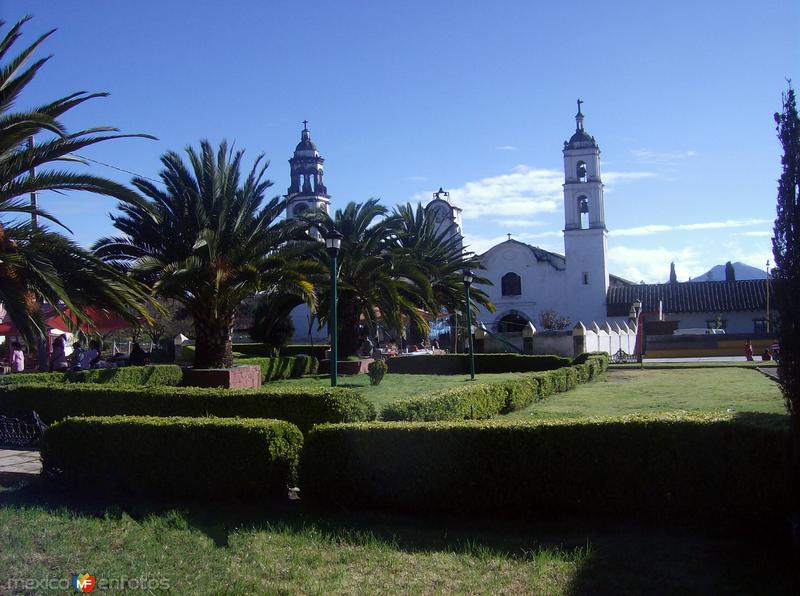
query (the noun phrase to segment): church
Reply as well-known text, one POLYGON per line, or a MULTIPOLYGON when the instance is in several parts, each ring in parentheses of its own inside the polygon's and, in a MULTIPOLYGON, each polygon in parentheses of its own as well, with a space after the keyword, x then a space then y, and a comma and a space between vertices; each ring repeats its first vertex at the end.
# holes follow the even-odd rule
MULTIPOLYGON (((561 322, 562 326, 571 326, 579 321, 604 323, 608 319, 607 298, 610 286, 634 284, 609 273, 607 258, 608 245, 599 147, 594 137, 588 134, 584 127, 584 117, 579 100, 575 132, 563 145, 564 179, 564 254, 558 254, 509 238, 479 256, 485 270, 480 273, 494 284, 481 287, 498 309, 493 314, 482 308, 477 317, 491 332, 504 333, 520 332, 531 323, 541 331, 543 314, 561 322)), ((461 210, 450 203, 448 195, 443 199, 437 196, 426 208, 436 210, 437 216, 461 230, 461 210)))
MULTIPOLYGON (((483 269, 481 275, 492 282, 492 286, 481 286, 497 309, 493 314, 481 307, 476 321, 491 333, 516 336, 532 325, 540 332, 551 326, 571 328, 580 322, 587 327, 622 326, 634 319, 634 305, 639 305, 642 317, 670 323, 672 328, 721 328, 730 334, 762 334, 770 328, 768 285, 758 280, 638 284, 611 274, 608 268, 608 229, 606 224, 599 144, 586 130, 579 99, 574 133, 563 145, 564 182, 563 186, 564 234, 564 254, 555 253, 509 238, 479 256, 483 269)), ((328 212, 331 198, 323 181, 324 160, 313 141, 305 120, 300 140, 290 160, 290 185, 287 192, 287 217, 295 217, 307 209, 323 208, 328 212)), ((462 211, 441 188, 425 208, 432 211, 440 228, 462 236, 462 211)), ((292 312, 296 343, 327 341, 327 329, 318 329, 306 306, 300 306, 292 312)))
MULTIPOLYGON (((635 304, 644 319, 664 322, 661 332, 677 329, 723 329, 729 334, 756 335, 768 334, 770 327, 768 284, 758 280, 706 282, 672 282, 656 284, 635 283, 610 273, 608 266, 608 229, 606 225, 599 145, 586 129, 579 99, 575 131, 563 145, 564 182, 563 186, 564 234, 564 254, 558 254, 509 238, 480 255, 483 276, 492 282, 492 286, 482 286, 496 308, 495 314, 480 308, 477 319, 491 333, 516 336, 531 325, 539 332, 550 326, 570 328, 581 322, 587 327, 623 326, 636 318, 635 304)), ((426 207, 436 212, 437 221, 461 233, 461 210, 451 202, 448 192, 440 191, 426 207)))

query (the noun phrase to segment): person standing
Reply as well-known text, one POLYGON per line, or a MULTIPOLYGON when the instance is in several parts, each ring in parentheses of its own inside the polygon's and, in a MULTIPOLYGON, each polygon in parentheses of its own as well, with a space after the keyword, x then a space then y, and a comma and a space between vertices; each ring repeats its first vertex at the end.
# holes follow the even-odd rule
POLYGON ((25 356, 20 343, 16 341, 12 345, 12 349, 11 368, 12 372, 17 373, 24 372, 25 366, 25 356))
POLYGON ((744 349, 745 355, 747 361, 753 361, 753 348, 751 343, 750 340, 746 340, 744 349))

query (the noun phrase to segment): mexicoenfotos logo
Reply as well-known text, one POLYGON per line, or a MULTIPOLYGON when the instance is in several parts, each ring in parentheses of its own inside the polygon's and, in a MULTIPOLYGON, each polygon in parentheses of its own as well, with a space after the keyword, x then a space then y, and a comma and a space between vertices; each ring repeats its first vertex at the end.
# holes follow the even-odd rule
POLYGON ((88 593, 92 591, 96 584, 96 577, 88 573, 84 573, 80 575, 73 575, 71 581, 72 587, 76 593, 88 593))

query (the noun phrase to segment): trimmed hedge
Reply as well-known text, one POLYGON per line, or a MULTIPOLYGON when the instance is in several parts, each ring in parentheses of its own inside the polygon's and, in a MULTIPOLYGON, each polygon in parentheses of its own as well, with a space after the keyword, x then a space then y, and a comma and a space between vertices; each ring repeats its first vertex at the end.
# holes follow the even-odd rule
POLYGON ((375 408, 360 392, 345 388, 232 390, 215 388, 175 387, 139 387, 63 383, 57 384, 20 385, 0 387, 0 414, 17 417, 36 411, 46 424, 72 416, 109 416, 120 415, 265 418, 276 418, 294 423, 304 432, 316 424, 326 422, 350 422, 374 420, 375 408))
POLYGON ((588 359, 593 358, 599 358, 605 361, 606 368, 608 367, 609 361, 609 353, 600 351, 602 352, 585 352, 580 354, 573 359, 572 362, 573 365, 583 364, 587 362, 588 359))
POLYGON ((392 421, 421 421, 483 419, 490 418, 494 415, 518 410, 558 392, 569 390, 581 383, 590 381, 607 368, 607 358, 591 356, 581 364, 544 372, 523 375, 518 378, 490 384, 472 384, 444 390, 425 396, 408 400, 396 400, 386 405, 381 412, 381 419, 392 421))
MULTIPOLYGON (((281 357, 289 357, 303 355, 311 356, 320 360, 325 359, 325 352, 331 347, 327 345, 293 344, 284 346, 279 350, 281 357)), ((235 343, 231 346, 235 352, 239 352, 249 357, 271 357, 272 355, 265 345, 260 343, 235 343)))
POLYGON ((732 516, 781 515, 789 510, 786 486, 788 432, 786 425, 756 426, 732 420, 730 415, 686 413, 517 423, 502 422, 368 423, 318 426, 307 435, 301 463, 300 485, 305 497, 346 507, 367 507, 418 512, 515 514, 598 513, 692 514, 702 518, 732 516))
MULTIPOLYGON (((325 353, 331 347, 328 345, 320 345, 299 344, 295 345, 287 345, 280 349, 280 355, 283 357, 290 357, 303 355, 313 357, 319 360, 325 359, 325 353)), ((235 343, 231 345, 235 356, 238 354, 245 358, 266 357, 272 357, 272 353, 264 344, 258 343, 235 343)), ((181 356, 184 361, 189 362, 194 362, 195 349, 195 345, 184 345, 181 349, 181 356)))
MULTIPOLYGON (((245 346, 259 346, 263 348, 263 344, 234 344, 235 365, 255 365, 260 366, 262 373, 262 383, 275 380, 300 377, 306 375, 316 374, 319 364, 317 358, 304 354, 298 354, 294 356, 288 356, 272 357, 255 354, 259 350, 251 350, 239 351, 238 348, 245 346), (236 355, 246 356, 241 358, 236 355)), ((184 362, 194 362, 195 352, 195 346, 189 345, 181 347, 181 357, 184 362)))
MULTIPOLYGON (((535 355, 505 354, 489 354, 477 353, 474 358, 476 373, 481 374, 513 372, 537 372, 555 369, 571 365, 571 359, 558 356, 547 355, 543 356, 535 355)), ((467 374, 469 370, 469 354, 444 354, 440 355, 398 356, 387 360, 389 374, 467 374)))
POLYGON ((303 442, 303 435, 294 424, 278 420, 241 420, 237 419, 119 416, 115 417, 69 418, 46 429, 42 441, 41 451, 44 475, 67 483, 73 488, 84 491, 91 488, 165 497, 244 497, 285 494, 287 482, 292 480, 303 442))
POLYGON ((285 357, 269 358, 267 357, 238 359, 234 362, 238 365, 258 365, 261 369, 262 383, 275 380, 293 378, 298 378, 306 375, 315 374, 318 369, 319 363, 315 358, 308 356, 302 355, 295 357, 285 357))
POLYGON ((178 386, 182 380, 182 369, 176 365, 149 365, 147 366, 133 366, 110 369, 98 369, 82 371, 13 374, 0 376, 0 386, 5 385, 52 383, 80 383, 109 384, 145 386, 178 386))

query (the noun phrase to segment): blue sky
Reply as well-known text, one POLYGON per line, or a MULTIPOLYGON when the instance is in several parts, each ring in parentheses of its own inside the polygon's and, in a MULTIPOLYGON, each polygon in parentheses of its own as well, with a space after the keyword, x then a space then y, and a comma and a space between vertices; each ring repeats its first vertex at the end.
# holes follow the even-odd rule
MULTIPOLYGON (((289 159, 305 118, 326 161, 326 183, 336 207, 378 196, 386 205, 423 199, 442 185, 464 211, 464 231, 470 246, 481 252, 510 233, 517 239, 562 253, 562 144, 574 131, 575 99, 583 98, 586 130, 596 137, 602 151, 611 272, 636 281, 665 281, 672 260, 682 281, 730 259, 761 267, 771 255, 770 238, 781 155, 772 120, 788 77, 800 82, 800 9, 794 0, 750 2, 445 2, 335 2, 81 1, 61 2, 0 0, 0 17, 9 22, 32 13, 25 40, 52 27, 60 28, 40 52, 55 54, 21 101, 22 108, 78 90, 109 91, 111 96, 76 110, 64 120, 70 129, 105 124, 156 135, 159 141, 121 140, 84 152, 94 159, 150 177, 157 177, 160 154, 207 138, 215 143, 226 137, 253 157, 262 152, 270 159, 275 195, 286 192, 289 159)), ((113 231, 107 215, 115 206, 107 199, 78 194, 42 197, 42 203, 67 223, 83 245, 113 231)), ((94 163, 89 170, 127 183, 130 175, 94 163)))

